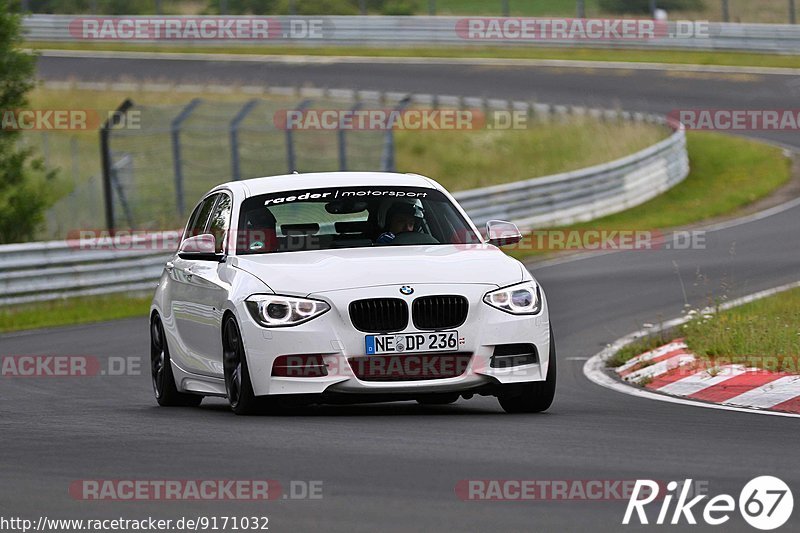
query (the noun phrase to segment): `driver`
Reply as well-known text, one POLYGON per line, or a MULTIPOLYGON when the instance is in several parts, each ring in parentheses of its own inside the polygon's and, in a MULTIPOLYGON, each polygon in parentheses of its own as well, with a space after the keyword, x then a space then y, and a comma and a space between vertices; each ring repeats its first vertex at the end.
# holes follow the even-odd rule
POLYGON ((376 242, 382 244, 388 244, 392 242, 399 233, 413 232, 417 230, 422 220, 422 215, 421 211, 416 205, 405 203, 395 203, 389 209, 386 216, 386 223, 385 232, 379 236, 376 242))

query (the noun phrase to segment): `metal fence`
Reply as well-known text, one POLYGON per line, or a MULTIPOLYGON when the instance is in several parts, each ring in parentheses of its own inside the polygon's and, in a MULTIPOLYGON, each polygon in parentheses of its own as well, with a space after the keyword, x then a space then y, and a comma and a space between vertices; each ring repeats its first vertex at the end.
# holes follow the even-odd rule
POLYGON ((345 135, 332 131, 311 131, 278 127, 275 114, 296 109, 313 109, 350 108, 354 103, 321 98, 304 98, 298 102, 287 96, 284 100, 255 98, 243 103, 195 100, 184 106, 134 106, 130 109, 140 111, 141 129, 111 129, 108 147, 113 164, 109 173, 111 209, 107 208, 105 228, 165 228, 180 224, 197 199, 218 182, 294 172, 341 170, 392 170, 392 159, 381 150, 388 134, 378 131, 361 132, 345 135))
MULTIPOLYGON (((549 227, 592 219, 638 205, 682 181, 690 170, 683 128, 674 131, 666 140, 630 156, 612 162, 582 170, 457 193, 456 197, 476 224, 481 225, 488 219, 510 219, 525 227, 549 227)), ((55 299, 69 296, 151 290, 162 271, 166 256, 162 248, 155 250, 145 246, 143 251, 82 249, 79 241, 55 241, 0 246, 0 305, 55 299)), ((609 110, 442 96, 412 95, 409 101, 427 104, 435 102, 443 106, 462 106, 524 110, 532 115, 563 116, 592 116, 602 120, 626 120, 667 124, 663 117, 609 110)), ((165 183, 166 204, 171 205, 174 191, 165 183)), ((384 96, 383 100, 404 100, 403 95, 384 96)))
MULTIPOLYGON (((215 185, 224 181, 294 172, 349 170, 394 170, 394 139, 391 131, 344 131, 292 130, 276 125, 275 114, 302 107, 309 109, 348 109, 366 103, 353 91, 344 92, 349 99, 337 99, 335 91, 272 87, 273 96, 240 102, 195 99, 184 105, 139 105, 134 102, 119 116, 128 117, 115 126, 109 125, 104 143, 102 130, 99 152, 96 138, 88 139, 85 134, 73 135, 30 132, 23 136, 24 142, 37 148, 49 166, 59 166, 74 186, 46 214, 45 238, 64 237, 73 228, 154 229, 178 227, 198 198, 215 185), (102 155, 103 164, 97 164, 97 153, 102 155)), ((400 104, 375 93, 376 104, 391 108, 400 104)))
MULTIPOLYGON (((465 35, 464 17, 428 16, 325 16, 321 17, 271 17, 268 22, 277 30, 270 31, 268 39, 187 39, 151 41, 137 40, 128 42, 171 44, 186 46, 264 46, 289 44, 313 47, 324 45, 393 46, 441 46, 473 46, 484 45, 507 46, 533 45, 571 47, 720 50, 733 50, 800 54, 800 26, 788 24, 758 24, 712 23, 701 28, 673 21, 667 23, 667 30, 652 38, 636 39, 629 38, 590 40, 583 38, 570 39, 470 38, 465 35), (309 33, 309 27, 319 27, 319 32, 309 33), (303 31, 293 32, 292 27, 303 27, 303 31)), ((81 34, 71 24, 77 17, 62 15, 32 15, 24 18, 23 25, 26 39, 30 41, 82 41, 81 34)), ((249 20, 253 17, 231 17, 249 20)))

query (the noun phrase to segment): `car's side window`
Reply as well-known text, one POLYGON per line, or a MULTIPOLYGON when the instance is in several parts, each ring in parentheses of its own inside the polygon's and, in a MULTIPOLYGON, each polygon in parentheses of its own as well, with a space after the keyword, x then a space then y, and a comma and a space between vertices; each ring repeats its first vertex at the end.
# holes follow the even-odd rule
POLYGON ((200 203, 193 214, 183 239, 190 237, 200 235, 204 233, 209 217, 219 195, 218 194, 210 196, 200 203))
POLYGON ((215 250, 217 254, 225 252, 225 243, 230 223, 232 201, 229 195, 224 193, 219 195, 219 199, 210 218, 209 233, 213 234, 215 238, 215 250))

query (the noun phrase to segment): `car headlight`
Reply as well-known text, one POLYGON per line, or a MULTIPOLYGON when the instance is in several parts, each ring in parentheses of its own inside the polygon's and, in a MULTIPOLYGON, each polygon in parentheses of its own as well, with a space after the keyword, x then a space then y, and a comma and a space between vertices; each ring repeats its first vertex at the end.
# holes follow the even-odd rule
POLYGON ((303 298, 299 298, 276 295, 252 295, 245 302, 246 306, 256 322, 265 327, 282 327, 298 325, 318 317, 330 309, 330 305, 323 301, 303 298))
POLYGON ((484 302, 493 307, 512 314, 518 315, 537 314, 541 309, 541 294, 538 286, 535 281, 529 281, 519 284, 489 292, 484 297, 484 302))

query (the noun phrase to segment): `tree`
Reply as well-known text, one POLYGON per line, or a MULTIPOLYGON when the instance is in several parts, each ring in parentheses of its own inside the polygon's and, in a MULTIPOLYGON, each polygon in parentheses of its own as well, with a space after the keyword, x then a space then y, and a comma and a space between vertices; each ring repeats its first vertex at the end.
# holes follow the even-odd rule
MULTIPOLYGON (((20 132, 12 129, 0 128, 0 243, 18 242, 31 239, 44 217, 45 210, 51 205, 53 198, 49 186, 55 176, 55 172, 46 172, 40 159, 34 157, 32 150, 18 147, 20 132)), ((19 16, 11 13, 9 0, 0 0, 0 113, 11 113, 28 106, 27 94, 34 86, 35 57, 19 50, 22 38, 19 16)))

